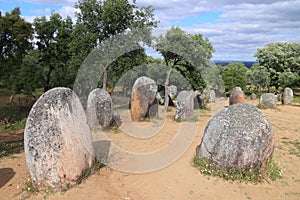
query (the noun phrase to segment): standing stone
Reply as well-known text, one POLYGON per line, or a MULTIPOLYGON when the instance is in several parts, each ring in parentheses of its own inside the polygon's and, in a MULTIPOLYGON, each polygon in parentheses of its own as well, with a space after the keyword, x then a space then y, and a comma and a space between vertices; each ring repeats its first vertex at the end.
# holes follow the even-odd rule
POLYGON ((174 85, 170 85, 172 86, 169 86, 168 90, 169 88, 168 92, 169 90, 169 95, 172 100, 175 99, 175 98, 177 94, 177 87, 174 85))
POLYGON ((293 100, 293 90, 290 88, 285 88, 281 95, 282 95, 281 98, 282 105, 283 104, 291 104, 293 100))
POLYGON ((73 184, 81 176, 83 172, 91 167, 94 161, 94 152, 92 144, 92 137, 86 121, 86 115, 78 97, 71 89, 65 88, 55 88, 48 91, 39 98, 30 111, 26 124, 24 135, 24 147, 26 160, 33 182, 37 185, 49 185, 53 187, 60 188, 69 184, 73 184))
POLYGON ((230 94, 229 101, 229 105, 238 104, 236 103, 241 103, 245 102, 245 98, 244 93, 240 87, 237 87, 233 88, 230 94))
POLYGON ((204 98, 204 101, 208 102, 210 98, 210 96, 211 90, 209 88, 205 88, 202 93, 202 97, 204 98))
POLYGON ((215 97, 216 95, 214 90, 210 90, 209 102, 211 103, 215 102, 215 97))
POLYGON ((104 128, 108 128, 112 125, 113 121, 113 107, 112 100, 110 94, 106 91, 102 89, 96 88, 89 94, 87 104, 87 115, 88 123, 91 128, 101 127, 104 128))
POLYGON ((133 87, 131 95, 131 117, 133 121, 143 120, 147 117, 152 117, 156 116, 158 109, 158 105, 156 100, 157 88, 155 81, 147 77, 144 76, 137 79, 134 84, 133 87), (151 112, 149 112, 150 110, 151 108, 151 112))
POLYGON ((206 127, 201 143, 197 148, 196 156, 205 158, 208 162, 227 170, 230 169, 236 169, 245 170, 257 167, 261 167, 264 163, 268 161, 274 149, 274 145, 275 141, 273 131, 270 123, 265 115, 258 109, 254 106, 246 103, 240 103, 228 107, 222 110, 211 119, 206 127))
POLYGON ((195 91, 194 104, 194 109, 200 109, 198 108, 202 109, 205 108, 206 104, 205 105, 204 95, 199 92, 200 91, 195 91))
POLYGON ((194 99, 196 95, 194 91, 182 91, 178 94, 177 98, 176 107, 176 113, 175 118, 176 120, 181 119, 188 119, 192 117, 193 116, 194 104, 194 99))
POLYGON ((251 100, 253 100, 257 98, 256 94, 254 93, 252 93, 250 97, 251 100))
POLYGON ((273 93, 265 93, 263 94, 262 94, 260 98, 259 105, 262 108, 276 108, 277 106, 277 99, 273 93))

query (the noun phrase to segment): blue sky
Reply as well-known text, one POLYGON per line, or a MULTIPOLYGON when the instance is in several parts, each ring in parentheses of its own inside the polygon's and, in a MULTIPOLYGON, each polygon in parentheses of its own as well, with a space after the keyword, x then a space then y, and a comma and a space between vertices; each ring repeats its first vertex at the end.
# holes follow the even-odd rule
MULTIPOLYGON (((241 1, 235 0, 225 0, 221 1, 213 0, 209 1, 205 0, 167 0, 163 1, 153 0, 137 0, 137 4, 141 7, 151 5, 155 8, 155 16, 160 22, 159 27, 168 29, 172 26, 178 26, 188 33, 200 33, 211 41, 216 51, 213 55, 213 59, 220 60, 242 60, 255 61, 254 55, 257 49, 271 42, 295 41, 300 43, 300 36, 299 32, 300 28, 300 0, 245 0, 241 1)), ((0 0, 0 10, 3 12, 10 11, 18 5, 21 9, 22 15, 26 20, 31 21, 36 17, 44 15, 50 15, 52 10, 59 13, 64 17, 69 16, 74 17, 74 4, 77 0, 0 0)))

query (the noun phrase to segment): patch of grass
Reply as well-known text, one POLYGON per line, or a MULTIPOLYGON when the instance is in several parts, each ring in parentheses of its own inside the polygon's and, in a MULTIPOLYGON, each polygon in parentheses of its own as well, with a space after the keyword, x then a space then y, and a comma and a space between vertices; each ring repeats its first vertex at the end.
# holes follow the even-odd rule
POLYGON ((186 119, 178 119, 175 121, 180 122, 198 122, 199 120, 198 116, 193 116, 193 117, 186 119))
POLYGON ((23 152, 24 150, 24 141, 22 140, 18 140, 20 141, 15 141, 7 143, 1 142, 0 143, 0 158, 11 154, 23 152))
POLYGON ((293 101, 291 102, 296 103, 300 103, 300 96, 294 96, 293 99, 293 101))
POLYGON ((26 118, 23 119, 19 121, 16 121, 11 123, 9 122, 0 124, 0 134, 3 133, 4 133, 17 130, 24 129, 26 124, 26 118))
POLYGON ((194 158, 193 162, 195 167, 199 168, 200 172, 205 175, 220 177, 228 181, 236 181, 245 182, 258 183, 270 180, 276 180, 281 178, 283 170, 271 159, 271 161, 267 163, 264 169, 263 170, 257 167, 257 168, 246 170, 234 169, 226 170, 207 162, 204 158, 194 157, 194 158))
POLYGON ((296 140, 292 141, 285 141, 287 140, 281 142, 289 147, 289 153, 293 155, 297 155, 295 156, 300 157, 300 141, 296 140))
POLYGON ((92 167, 92 168, 85 170, 79 178, 77 179, 76 184, 77 185, 81 184, 84 180, 85 180, 91 175, 95 173, 101 168, 105 166, 102 162, 96 159, 92 167))

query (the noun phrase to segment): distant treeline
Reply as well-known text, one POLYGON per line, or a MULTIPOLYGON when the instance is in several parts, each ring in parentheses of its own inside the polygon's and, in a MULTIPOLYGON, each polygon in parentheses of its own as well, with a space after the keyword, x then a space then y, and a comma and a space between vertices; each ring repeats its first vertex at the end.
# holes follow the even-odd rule
POLYGON ((259 62, 251 61, 235 61, 219 60, 213 60, 213 62, 217 65, 227 66, 229 63, 234 62, 240 62, 244 64, 247 68, 249 68, 254 64, 259 62))

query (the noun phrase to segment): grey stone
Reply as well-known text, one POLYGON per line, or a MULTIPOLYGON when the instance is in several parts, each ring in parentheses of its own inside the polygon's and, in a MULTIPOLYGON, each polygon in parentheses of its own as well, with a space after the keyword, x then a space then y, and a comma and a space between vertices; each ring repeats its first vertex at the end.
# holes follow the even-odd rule
POLYGON ((143 120, 147 117, 154 117, 157 115, 158 109, 158 104, 156 98, 157 91, 158 89, 157 85, 154 80, 151 79, 147 77, 143 76, 143 77, 138 78, 135 82, 132 89, 131 98, 131 119, 134 121, 143 120))
POLYGON ((233 88, 230 94, 229 101, 229 105, 238 104, 236 103, 241 103, 245 102, 245 98, 244 93, 240 87, 237 87, 233 88))
POLYGON ((175 85, 171 85, 171 87, 170 85, 168 89, 170 98, 173 100, 176 98, 177 92, 177 87, 175 85))
POLYGON ((86 115, 78 97, 73 91, 67 88, 55 88, 48 91, 39 98, 30 111, 26 124, 24 135, 24 147, 26 160, 32 180, 37 186, 48 185, 53 187, 60 188, 68 184, 73 184, 81 176, 83 172, 91 167, 94 161, 95 156, 92 144, 92 137, 86 121, 86 115))
POLYGON ((87 104, 87 111, 86 109, 87 115, 88 123, 91 128, 98 128, 96 127, 108 128, 112 125, 113 121, 113 107, 112 100, 110 94, 106 91, 102 89, 98 88, 96 88, 89 94, 87 104))
POLYGON ((200 91, 195 91, 194 104, 194 109, 200 109, 198 108, 202 109, 205 108, 206 104, 205 103, 204 95, 199 92, 200 91))
POLYGON ((293 90, 290 88, 285 88, 281 95, 281 100, 282 104, 292 104, 293 98, 293 90))
POLYGON ((251 100, 253 100, 257 98, 256 94, 254 93, 252 93, 250 97, 251 100))
POLYGON ((157 101, 161 104, 164 104, 164 99, 163 98, 159 92, 157 92, 156 97, 157 101))
POLYGON ((270 123, 265 115, 258 109, 254 106, 246 103, 240 103, 228 107, 222 110, 211 119, 205 129, 201 144, 197 148, 196 156, 204 158, 209 162, 224 169, 239 169, 244 170, 257 167, 261 167, 270 157, 274 149, 274 145, 275 141, 273 131, 270 123))
POLYGON ((175 118, 176 120, 181 119, 188 119, 192 117, 193 116, 194 104, 194 99, 196 95, 197 94, 193 91, 182 91, 178 94, 176 104, 176 113, 175 118))
POLYGON ((277 106, 277 99, 273 93, 265 93, 263 94, 262 94, 260 98, 259 105, 262 108, 276 108, 277 106))
POLYGON ((115 111, 113 113, 113 120, 112 125, 118 127, 120 127, 122 125, 122 121, 119 113, 115 111))
POLYGON ((214 90, 210 90, 209 102, 211 103, 215 102, 215 99, 216 95, 214 90))

